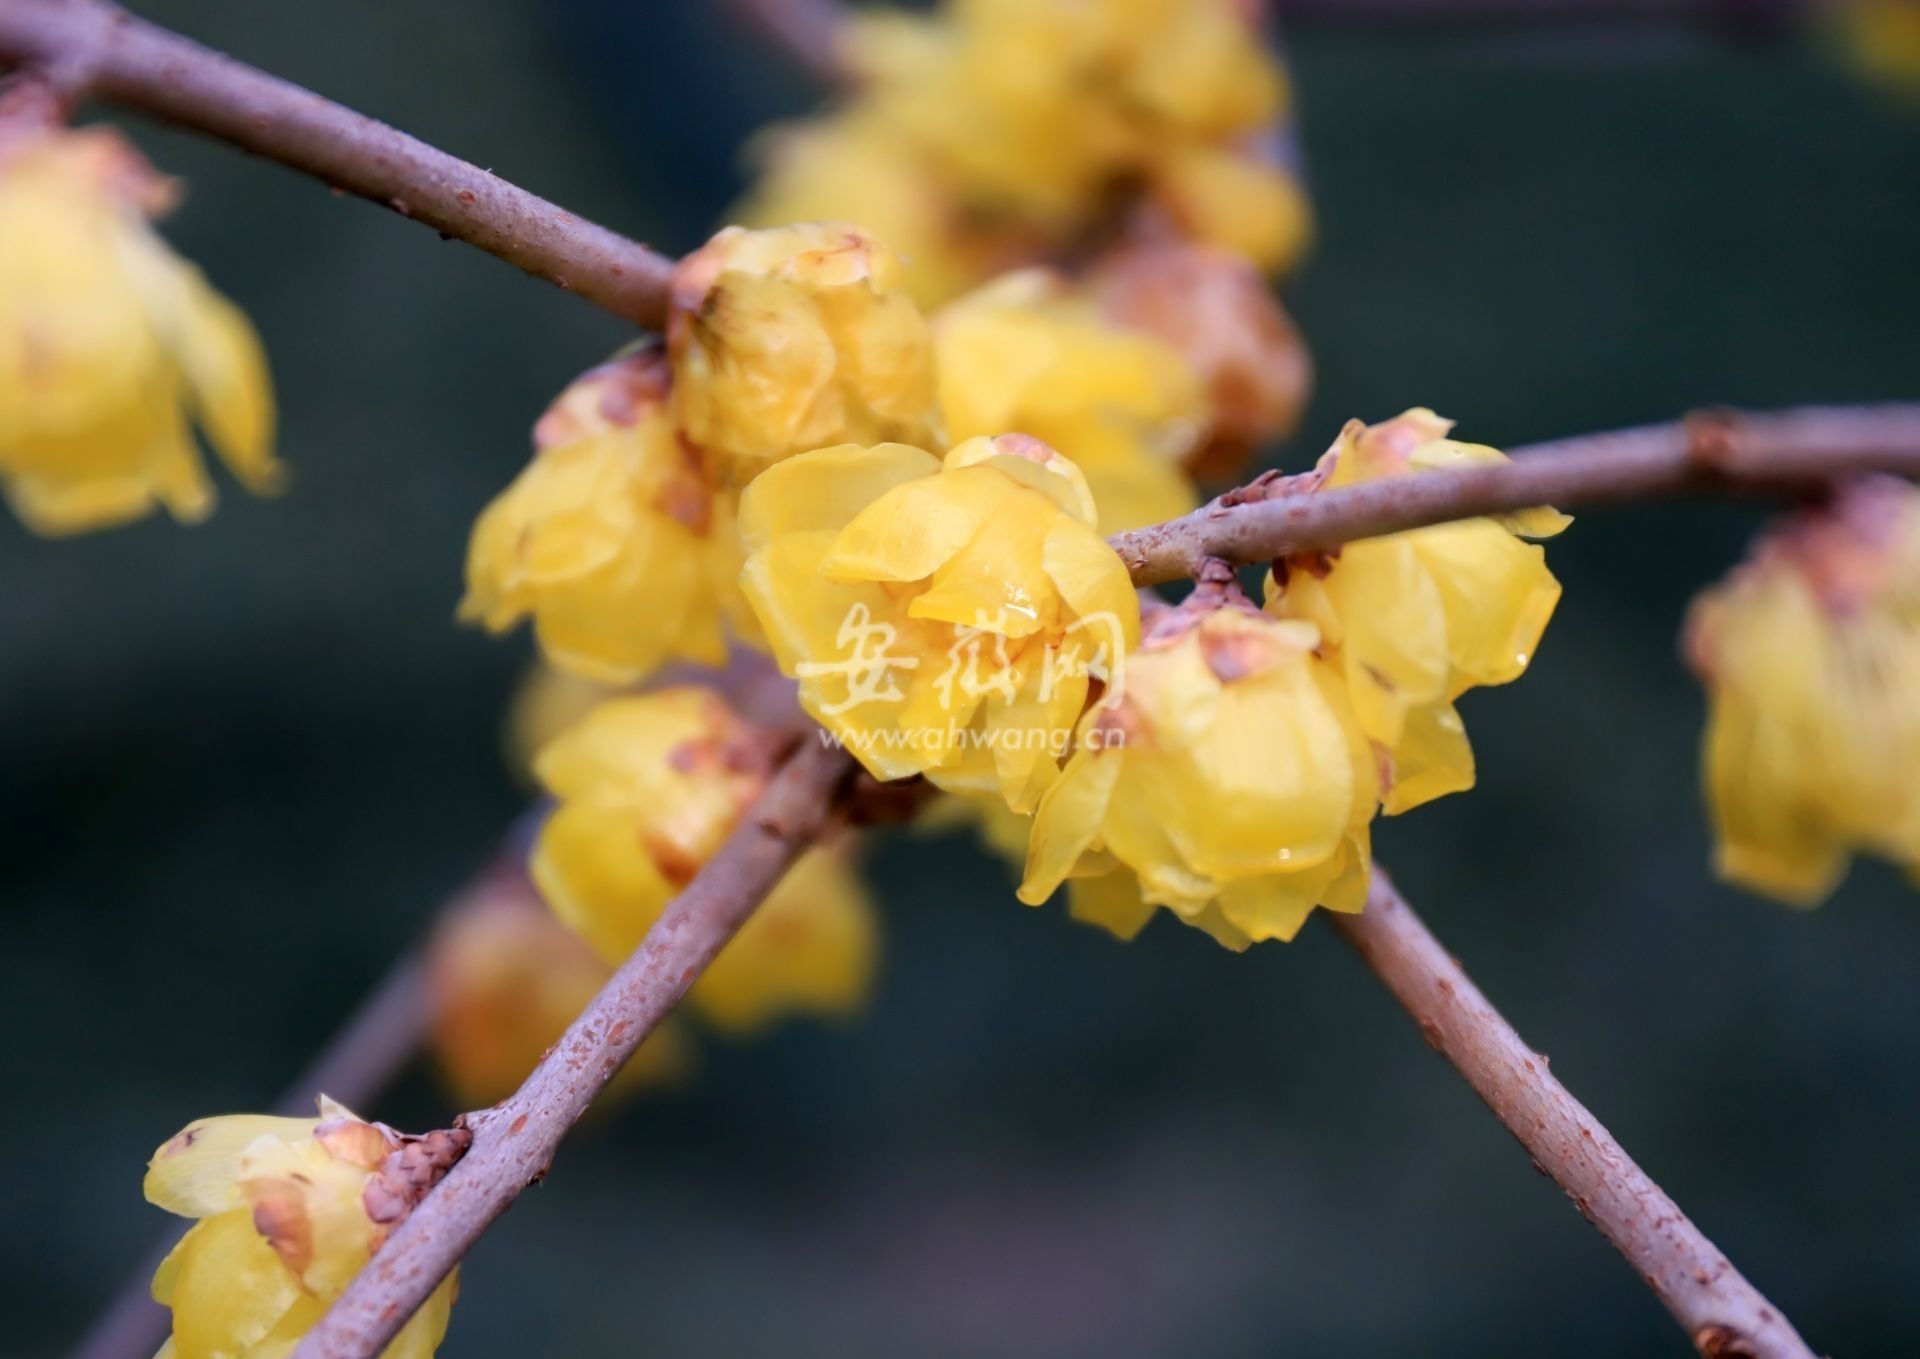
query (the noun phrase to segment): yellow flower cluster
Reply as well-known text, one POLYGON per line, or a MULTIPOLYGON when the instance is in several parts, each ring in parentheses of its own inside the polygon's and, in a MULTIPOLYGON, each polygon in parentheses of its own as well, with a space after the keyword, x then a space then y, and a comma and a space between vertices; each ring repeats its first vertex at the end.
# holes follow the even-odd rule
MULTIPOLYGON (((240 1115, 203 1119, 189 1125, 155 1152, 144 1184, 146 1197, 158 1207, 198 1221, 160 1265, 151 1284, 154 1299, 172 1310, 172 1335, 157 1359, 284 1359, 412 1206, 404 1178, 389 1182, 381 1173, 404 1140, 382 1125, 367 1123, 322 1095, 317 1119, 240 1115)), ((384 1352, 385 1359, 430 1359, 445 1333, 458 1284, 457 1271, 440 1285, 384 1352)))
POLYGON ((737 488, 782 457, 855 438, 907 438, 932 445, 938 432, 931 340, 924 317, 898 287, 899 266, 882 243, 844 224, 819 223, 760 232, 727 229, 682 262, 675 274, 666 346, 627 352, 576 381, 535 426, 535 459, 482 514, 471 537, 461 617, 502 633, 531 616, 544 656, 565 671, 609 684, 637 682, 671 659, 716 666, 725 658, 727 625, 743 640, 757 644, 757 627, 737 588, 741 554, 735 520, 737 488))
POLYGON ((1920 695, 1911 678, 1920 672, 1920 492, 1903 482, 1871 478, 1842 489, 1830 504, 1789 519, 1763 536, 1749 560, 1696 602, 1687 626, 1688 654, 1707 691, 1710 706, 1704 748, 1704 781, 1717 837, 1717 868, 1724 878, 1792 905, 1817 906, 1839 885, 1854 851, 1877 854, 1904 866, 1920 881, 1920 785, 1912 774, 1920 759, 1920 695))
POLYGON ((282 471, 272 455, 273 400, 261 343, 245 317, 159 239, 148 222, 170 204, 174 189, 117 133, 97 127, 75 132, 11 121, 0 127, 0 491, 26 526, 45 535, 69 534, 129 522, 162 505, 179 521, 198 521, 211 512, 216 495, 194 441, 194 422, 242 484, 262 494, 278 487, 282 471))
POLYGON ((1920 0, 1846 0, 1822 12, 1835 26, 1847 56, 1866 74, 1908 94, 1920 94, 1920 0))
MULTIPOLYGON (((1081 719, 1066 768, 1046 791, 1033 818, 1021 898, 1036 905, 1068 883, 1073 913, 1130 938, 1162 906, 1230 946, 1293 935, 1316 905, 1353 912, 1364 906, 1370 869, 1369 826, 1377 812, 1395 813, 1473 784, 1473 756, 1452 701, 1468 688, 1516 679, 1530 660, 1560 593, 1539 548, 1519 536, 1551 536, 1568 522, 1555 511, 1540 508, 1499 520, 1471 520, 1372 539, 1278 563, 1262 613, 1240 598, 1229 577, 1203 585, 1186 604, 1158 616, 1105 695, 1081 719)), ((1499 451, 1447 440, 1448 422, 1418 409, 1377 426, 1350 425, 1311 475, 1267 485, 1268 494, 1308 495, 1369 480, 1502 459, 1499 451)))
POLYGON ((877 777, 892 780, 922 774, 944 789, 995 794, 1018 810, 1030 810, 1050 782, 1091 689, 1138 640, 1138 605, 1123 563, 1095 530, 1096 509, 1085 478, 1069 460, 1028 435, 968 439, 941 459, 907 445, 843 446, 802 454, 763 473, 742 498, 741 529, 749 555, 742 582, 784 672, 800 681, 801 703, 877 777))
MULTIPOLYGON (((1508 683, 1525 672, 1560 596, 1560 586, 1547 568, 1542 548, 1523 539, 1557 535, 1571 520, 1545 507, 1498 519, 1475 518, 1347 544, 1336 552, 1277 563, 1267 591, 1267 609, 1277 617, 1309 620, 1319 629, 1323 649, 1340 664, 1360 727, 1383 755, 1384 809, 1392 814, 1473 785, 1473 756, 1453 701, 1470 688, 1508 683)), ((1449 440, 1451 424, 1423 408, 1374 426, 1351 422, 1311 476, 1308 494, 1385 478, 1506 461, 1498 449, 1449 440)))
MULTIPOLYGON (((711 691, 687 686, 605 701, 548 745, 535 760, 534 773, 558 803, 541 829, 531 862, 532 875, 554 912, 612 964, 625 960, 669 903, 716 851, 766 784, 774 751, 711 691)), ((875 915, 863 888, 842 852, 828 846, 805 854, 688 993, 688 1000, 707 1021, 730 1032, 755 1029, 790 1011, 843 1012, 862 1002, 870 982, 875 951, 875 915)))
POLYGON ((931 16, 889 12, 855 18, 841 37, 858 93, 845 107, 809 124, 777 131, 768 141, 766 173, 738 215, 757 224, 840 216, 871 226, 915 262, 915 296, 936 304, 1012 264, 1057 255, 1127 208, 1129 194, 1184 237, 1225 247, 1270 271, 1285 269, 1300 252, 1310 229, 1304 194, 1271 149, 1288 99, 1284 74, 1260 41, 1248 6, 1239 0, 952 0, 931 16))

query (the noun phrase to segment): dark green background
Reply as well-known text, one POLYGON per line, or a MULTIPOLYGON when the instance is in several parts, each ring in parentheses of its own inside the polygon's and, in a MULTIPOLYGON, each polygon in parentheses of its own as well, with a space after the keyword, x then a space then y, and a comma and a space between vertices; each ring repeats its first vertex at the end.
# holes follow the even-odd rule
MULTIPOLYGON (((1685 1341, 1324 927, 1239 958, 1165 925, 1130 947, 1012 902, 1002 870, 961 846, 897 837, 876 855, 888 916, 885 973, 868 1017, 845 1030, 800 1023, 761 1045, 712 1047, 696 1084, 589 1126, 471 1259, 448 1356, 1190 1356, 1681 1355, 1685 1341)), ((627 337, 594 308, 281 170, 142 124, 138 137, 194 191, 169 234, 258 318, 277 364, 293 490, 273 503, 233 496, 207 527, 161 524, 52 544, 0 523, 0 1011, 6 1103, 0 1173, 0 1350, 58 1355, 164 1226, 138 1193, 148 1151, 193 1115, 262 1106, 492 844, 522 798, 497 760, 496 720, 526 651, 453 626, 467 527, 525 458, 527 425, 554 390, 627 337)), ((1669 38, 1390 39, 1353 29, 1293 45, 1323 237, 1295 297, 1323 373, 1310 422, 1284 461, 1302 467, 1345 419, 1429 404, 1500 444, 1671 416, 1693 405, 1920 396, 1920 108, 1859 84, 1812 49, 1669 38)), ((1483 786, 1378 830, 1378 851, 1432 925, 1567 1081, 1823 1351, 1860 1359, 1917 1352, 1920 905, 1888 870, 1865 865, 1826 910, 1803 916, 1713 885, 1695 783, 1701 699, 1675 658, 1687 598, 1729 563, 1758 519, 1749 509, 1664 507, 1591 514, 1551 549, 1568 594, 1531 675, 1465 702, 1483 786)), ((179 1, 152 15, 403 126, 593 216, 677 250, 695 243, 737 185, 737 144, 756 123, 805 107, 808 91, 698 4, 179 1)), ((417 1076, 370 1112, 421 1127, 445 1120, 445 1098, 417 1076)))

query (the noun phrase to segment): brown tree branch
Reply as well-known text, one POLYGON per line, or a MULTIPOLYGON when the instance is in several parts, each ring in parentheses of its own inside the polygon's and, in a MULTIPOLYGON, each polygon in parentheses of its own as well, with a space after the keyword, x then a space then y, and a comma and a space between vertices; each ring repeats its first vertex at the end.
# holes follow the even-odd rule
POLYGON ((1377 865, 1367 906, 1359 915, 1329 914, 1334 927, 1412 1017, 1430 1043, 1453 1065, 1546 1174, 1551 1176, 1592 1224, 1616 1247, 1709 1359, 1814 1359, 1813 1353, 1783 1314, 1749 1283, 1579 1101, 1549 1072, 1547 1058, 1525 1043, 1421 922, 1377 865))
POLYGON ((0 63, 35 67, 68 89, 80 89, 221 139, 319 179, 497 256, 643 327, 658 328, 664 321, 670 259, 618 233, 589 222, 494 175, 388 126, 128 14, 105 0, 0 0, 0 63))
POLYGON ((422 1302, 520 1193, 545 1175, 560 1141, 640 1043, 668 1013, 796 859, 832 821, 842 791, 849 785, 854 762, 842 751, 812 737, 802 742, 731 836, 648 932, 638 948, 537 1066, 516 1094, 490 1110, 467 1115, 464 1124, 474 1135, 471 1148, 386 1242, 294 1352, 294 1359, 371 1359, 380 1354, 422 1302))
POLYGON ((1514 450, 1510 463, 1381 480, 1332 490, 1290 495, 1283 479, 1258 492, 1235 491, 1179 519, 1113 536, 1108 540, 1126 563, 1136 584, 1149 585, 1189 577, 1203 558, 1216 557, 1243 564, 1456 519, 1549 505, 1569 510, 1692 494, 1775 495, 1805 493, 1836 477, 1871 472, 1920 477, 1920 404, 1846 407, 1809 407, 1768 414, 1705 413, 1674 423, 1567 439, 1514 450))

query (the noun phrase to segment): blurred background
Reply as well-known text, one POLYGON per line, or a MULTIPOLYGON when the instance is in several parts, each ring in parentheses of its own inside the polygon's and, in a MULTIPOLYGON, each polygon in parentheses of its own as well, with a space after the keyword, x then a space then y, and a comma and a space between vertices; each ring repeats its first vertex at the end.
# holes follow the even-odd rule
MULTIPOLYGON (((446 1356, 868 1356, 1610 1356, 1685 1353, 1671 1322, 1324 926, 1237 957, 1163 921, 1132 946, 1013 901, 1006 872, 963 842, 892 835, 872 855, 888 923, 879 994, 856 1025, 793 1024, 755 1045, 709 1044, 692 1081, 589 1123, 469 1261, 446 1356)), ((628 338, 612 318, 431 233, 199 140, 136 123, 137 139, 192 189, 168 234, 257 318, 276 362, 293 488, 270 503, 233 494, 210 524, 188 531, 162 521, 64 543, 0 533, 0 1072, 10 1099, 0 1163, 0 1302, 15 1355, 60 1355, 169 1224, 138 1189, 150 1150, 193 1116, 264 1107, 494 845, 525 799, 502 763, 497 724, 528 650, 453 625, 468 526, 526 458, 528 425, 558 387, 628 338)), ((1322 240, 1289 294, 1321 368, 1312 415, 1279 462, 1304 468, 1344 421, 1428 403, 1496 445, 1661 419, 1706 402, 1764 406, 1920 396, 1920 111, 1808 45, 1668 30, 1511 36, 1302 26, 1290 45, 1322 240)), ((1550 551, 1567 597, 1527 678, 1464 700, 1482 786, 1378 829, 1376 848, 1414 904, 1556 1071, 1821 1351, 1862 1359, 1918 1352, 1920 900, 1888 870, 1864 864, 1828 908, 1803 916, 1714 885, 1695 779, 1703 701, 1676 658, 1688 597, 1732 562, 1759 518, 1752 508, 1666 506, 1589 514, 1550 551)), ((702 3, 154 0, 142 12, 396 124, 675 253, 702 240, 741 183, 741 141, 816 92, 702 3)), ((425 1071, 361 1113, 428 1128, 453 1111, 425 1071)))

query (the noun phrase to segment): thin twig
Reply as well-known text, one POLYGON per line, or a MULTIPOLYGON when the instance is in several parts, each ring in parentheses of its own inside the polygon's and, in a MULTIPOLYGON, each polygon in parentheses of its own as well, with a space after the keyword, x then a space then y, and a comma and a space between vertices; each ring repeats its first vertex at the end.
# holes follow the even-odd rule
POLYGON ((795 860, 830 823, 854 765, 845 752, 812 737, 803 741, 727 841, 653 926, 637 949, 540 1062, 516 1094, 488 1111, 466 1115, 464 1125, 474 1134, 472 1147, 393 1234, 295 1350, 293 1359, 369 1359, 381 1353, 423 1301, 521 1191, 545 1176, 559 1143, 619 1068, 671 1009, 795 860))
POLYGON ((1454 1066, 1505 1126, 1596 1228, 1616 1247, 1709 1359, 1814 1359, 1813 1353, 1783 1314, 1749 1283, 1579 1101, 1549 1072, 1547 1058, 1525 1043, 1417 917, 1377 865, 1366 910, 1359 915, 1331 914, 1332 924, 1411 1016, 1430 1043, 1454 1066))
POLYGON ((30 65, 106 99, 202 132, 305 173, 486 251, 642 326, 658 328, 664 320, 670 259, 404 133, 142 20, 102 0, 0 0, 0 64, 30 65))
POLYGON ((1138 584, 1149 585, 1184 578, 1207 556, 1250 565, 1302 550, 1331 548, 1350 541, 1451 520, 1549 505, 1568 510, 1690 494, 1774 495, 1799 493, 1837 477, 1873 471, 1920 477, 1920 404, 1847 407, 1810 407, 1769 414, 1704 413, 1678 422, 1576 438, 1516 449, 1510 463, 1379 480, 1332 490, 1289 495, 1286 481, 1273 482, 1265 498, 1236 491, 1178 519, 1109 538, 1138 584))

